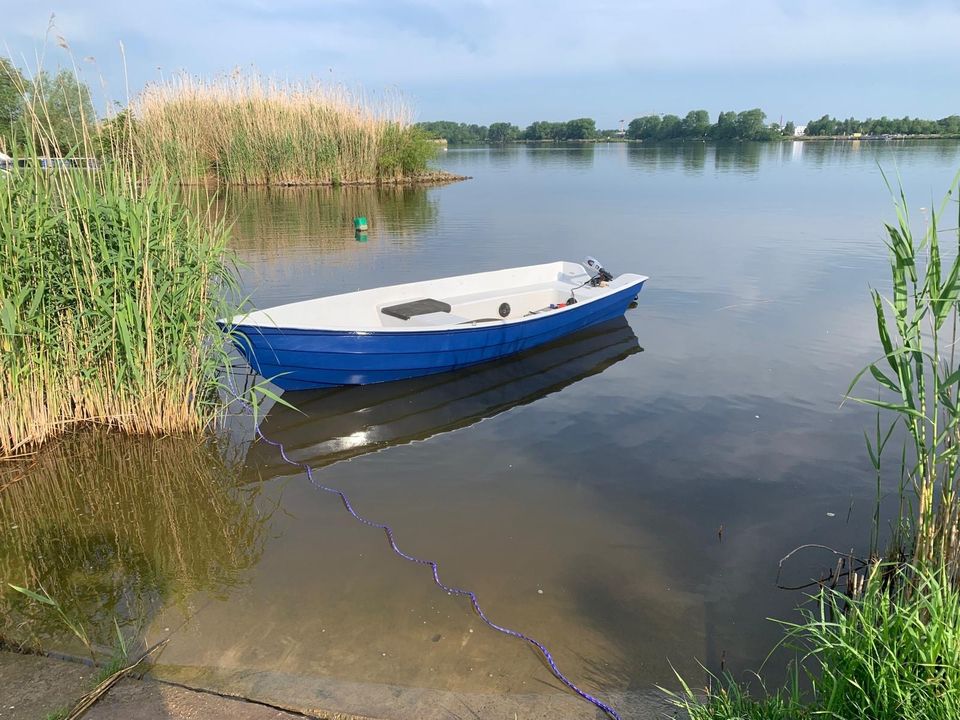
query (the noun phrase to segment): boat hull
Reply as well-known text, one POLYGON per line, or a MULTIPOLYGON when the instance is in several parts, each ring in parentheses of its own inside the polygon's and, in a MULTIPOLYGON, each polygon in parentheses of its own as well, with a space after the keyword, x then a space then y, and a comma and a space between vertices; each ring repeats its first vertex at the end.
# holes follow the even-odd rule
POLYGON ((240 324, 233 327, 236 344, 254 370, 284 390, 298 390, 389 382, 451 371, 515 354, 588 327, 623 315, 642 287, 643 279, 588 303, 571 306, 562 311, 541 314, 519 322, 417 331, 345 331, 283 328, 240 324))

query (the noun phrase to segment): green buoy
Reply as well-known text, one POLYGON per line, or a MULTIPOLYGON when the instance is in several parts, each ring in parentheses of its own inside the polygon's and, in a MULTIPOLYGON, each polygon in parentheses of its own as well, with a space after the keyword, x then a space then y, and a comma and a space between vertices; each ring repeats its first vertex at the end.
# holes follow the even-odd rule
POLYGON ((358 216, 353 219, 355 231, 359 232, 368 230, 368 222, 366 216, 358 216))

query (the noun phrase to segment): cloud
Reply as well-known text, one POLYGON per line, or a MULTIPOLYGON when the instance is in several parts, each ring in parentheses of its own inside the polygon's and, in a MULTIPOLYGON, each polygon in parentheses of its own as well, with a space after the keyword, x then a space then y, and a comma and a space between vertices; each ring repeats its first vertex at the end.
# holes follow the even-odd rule
POLYGON ((518 83, 534 83, 523 90, 562 99, 571 93, 562 84, 572 78, 591 80, 614 77, 641 89, 648 78, 674 76, 692 84, 707 76, 712 83, 741 81, 745 73, 784 73, 785 83, 806 73, 832 73, 836 85, 863 73, 875 79, 888 71, 924 75, 930 68, 953 68, 956 40, 960 35, 960 5, 946 0, 866 2, 735 0, 656 2, 650 0, 582 3, 568 1, 438 0, 252 0, 134 4, 120 0, 10 2, 0 36, 15 56, 31 57, 43 38, 50 12, 56 13, 56 31, 67 37, 77 54, 97 56, 112 87, 121 87, 118 43, 123 40, 134 87, 155 76, 156 67, 208 75, 248 64, 280 77, 320 76, 376 89, 394 85, 430 95, 463 93, 465 87, 511 87, 515 95, 518 83))

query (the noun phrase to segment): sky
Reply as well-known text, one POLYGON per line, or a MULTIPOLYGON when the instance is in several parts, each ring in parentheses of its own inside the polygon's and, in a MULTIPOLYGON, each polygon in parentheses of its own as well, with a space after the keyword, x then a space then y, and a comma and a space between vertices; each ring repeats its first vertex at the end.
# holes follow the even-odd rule
POLYGON ((122 101, 148 83, 181 71, 208 78, 241 67, 283 80, 323 80, 373 95, 401 93, 418 120, 450 120, 483 124, 505 120, 523 126, 533 121, 593 117, 603 129, 640 115, 706 109, 714 119, 719 111, 761 107, 772 121, 804 123, 825 114, 841 117, 918 116, 933 119, 960 112, 960 0, 658 0, 571 2, 567 0, 187 0, 0 0, 0 48, 21 67, 55 69, 74 60, 99 97, 122 101))

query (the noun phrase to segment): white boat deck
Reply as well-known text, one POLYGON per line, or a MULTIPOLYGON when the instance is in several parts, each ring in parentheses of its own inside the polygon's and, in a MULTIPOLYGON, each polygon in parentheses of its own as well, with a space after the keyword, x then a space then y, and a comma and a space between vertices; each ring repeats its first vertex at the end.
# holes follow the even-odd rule
POLYGON ((440 329, 474 324, 519 322, 542 312, 564 312, 576 306, 550 309, 551 305, 565 304, 572 295, 581 304, 606 295, 645 277, 636 275, 622 275, 603 287, 588 286, 589 276, 581 264, 560 262, 445 278, 365 290, 283 305, 232 318, 234 324, 283 328, 363 331, 440 329), (437 301, 431 304, 449 306, 449 311, 423 312, 404 318, 384 313, 384 309, 424 300, 437 301), (505 318, 500 310, 508 311, 505 318))

